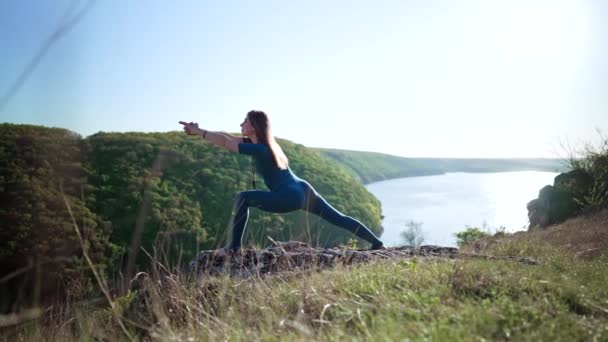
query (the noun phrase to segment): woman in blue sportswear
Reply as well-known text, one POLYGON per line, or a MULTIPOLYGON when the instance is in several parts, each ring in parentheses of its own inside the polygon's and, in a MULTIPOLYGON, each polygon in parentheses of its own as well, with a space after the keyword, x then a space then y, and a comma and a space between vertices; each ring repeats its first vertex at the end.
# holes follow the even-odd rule
POLYGON ((235 199, 236 214, 233 219, 232 240, 230 244, 219 252, 222 254, 240 250, 244 233, 249 215, 249 208, 254 207, 271 213, 285 213, 301 209, 317 215, 331 223, 347 230, 359 237, 371 243, 373 249, 384 249, 383 243, 361 222, 343 214, 334 208, 306 181, 296 176, 288 166, 288 159, 272 135, 268 116, 262 111, 249 111, 241 125, 241 132, 244 137, 239 137, 221 132, 214 132, 199 128, 197 123, 180 121, 185 132, 190 135, 201 136, 213 144, 241 154, 249 155, 254 158, 257 171, 262 175, 263 179, 269 190, 252 190, 239 192, 235 199))

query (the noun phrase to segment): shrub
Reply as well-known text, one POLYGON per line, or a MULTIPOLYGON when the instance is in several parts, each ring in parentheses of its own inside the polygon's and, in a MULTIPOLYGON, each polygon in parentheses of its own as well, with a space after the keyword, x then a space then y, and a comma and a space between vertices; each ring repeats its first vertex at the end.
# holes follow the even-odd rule
POLYGON ((491 236, 491 234, 480 229, 476 227, 466 226, 466 228, 464 231, 456 233, 455 236, 457 240, 456 242, 459 247, 469 244, 483 238, 491 236))
POLYGON ((585 193, 576 197, 576 201, 586 210, 590 210, 608 208, 608 138, 604 137, 600 131, 600 143, 596 145, 589 143, 584 146, 577 154, 578 158, 572 152, 569 161, 570 166, 572 170, 582 174, 587 174, 590 178, 590 185, 585 193))

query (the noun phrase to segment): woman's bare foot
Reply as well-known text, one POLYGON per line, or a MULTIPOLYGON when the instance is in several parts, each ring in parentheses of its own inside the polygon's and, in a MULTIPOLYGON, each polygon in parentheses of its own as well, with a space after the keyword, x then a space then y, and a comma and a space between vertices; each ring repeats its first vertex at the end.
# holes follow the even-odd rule
POLYGON ((372 245, 371 250, 386 250, 386 247, 382 244, 380 245, 373 246, 372 245))

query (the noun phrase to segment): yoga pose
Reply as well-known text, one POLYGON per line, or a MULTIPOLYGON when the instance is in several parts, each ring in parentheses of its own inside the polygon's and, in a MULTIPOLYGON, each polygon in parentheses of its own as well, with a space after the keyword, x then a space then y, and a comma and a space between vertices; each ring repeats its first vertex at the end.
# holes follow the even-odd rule
POLYGON ((233 219, 232 234, 232 240, 228 246, 219 251, 225 253, 239 251, 249 215, 249 207, 254 207, 271 213, 284 213, 302 209, 314 214, 337 226, 344 228, 359 237, 371 243, 373 249, 384 249, 383 243, 361 222, 341 213, 334 208, 306 181, 296 176, 288 166, 288 159, 272 135, 268 117, 263 111, 249 111, 241 125, 242 138, 221 132, 213 132, 199 128, 197 123, 180 121, 186 134, 199 136, 218 146, 226 148, 231 151, 253 156, 257 170, 262 176, 265 183, 270 191, 254 190, 239 192, 236 197, 235 202, 236 213, 233 219))

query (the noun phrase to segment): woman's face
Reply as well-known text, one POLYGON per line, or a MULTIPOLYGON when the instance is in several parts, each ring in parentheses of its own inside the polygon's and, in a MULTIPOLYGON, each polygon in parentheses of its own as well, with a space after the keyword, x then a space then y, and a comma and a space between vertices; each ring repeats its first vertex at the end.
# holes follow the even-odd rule
POLYGON ((247 136, 255 135, 255 131, 248 118, 246 117, 241 125, 241 131, 242 135, 247 136))

